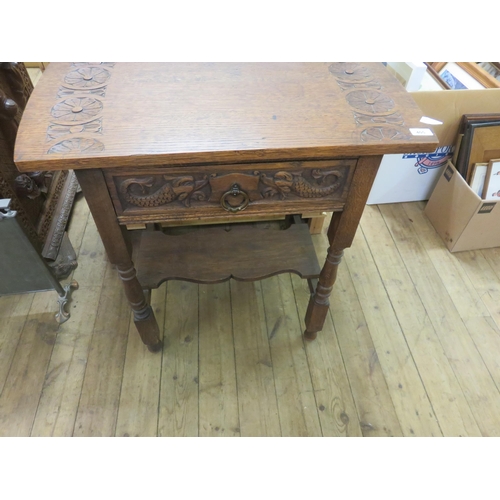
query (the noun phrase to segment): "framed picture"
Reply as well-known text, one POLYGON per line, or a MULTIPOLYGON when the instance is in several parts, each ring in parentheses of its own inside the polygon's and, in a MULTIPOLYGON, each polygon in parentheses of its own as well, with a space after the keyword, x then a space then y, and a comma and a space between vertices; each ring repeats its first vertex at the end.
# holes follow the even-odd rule
POLYGON ((472 123, 478 123, 491 122, 498 121, 500 125, 500 113, 476 113, 472 114, 464 114, 460 122, 459 127, 458 134, 464 134, 466 130, 468 125, 472 123))
POLYGON ((500 122, 496 121, 474 122, 468 124, 460 144, 460 148, 456 162, 456 168, 470 185, 470 179, 472 167, 475 163, 482 163, 487 162, 492 159, 500 157, 500 122))
POLYGON ((485 200, 496 200, 500 199, 500 158, 492 159, 488 164, 487 170, 482 197, 485 200))
POLYGON ((476 163, 473 168, 471 176, 471 180, 470 185, 472 190, 481 198, 483 193, 485 180, 488 168, 488 163, 476 163))
POLYGON ((438 72, 439 76, 450 86, 450 88, 455 90, 462 89, 484 89, 486 87, 460 65, 454 62, 447 62, 438 72))
POLYGON ((486 63, 464 62, 455 63, 466 71, 470 75, 476 80, 480 83, 486 88, 500 88, 500 81, 495 77, 500 75, 497 67, 495 72, 495 67, 494 65, 499 63, 486 63), (489 72, 493 72, 493 74, 489 72))
POLYGON ((500 125, 497 123, 493 125, 482 127, 474 127, 474 124, 470 126, 473 127, 473 138, 468 161, 468 168, 475 163, 488 162, 495 158, 500 158, 500 125))
POLYGON ((480 62, 476 64, 484 70, 491 76, 500 82, 500 62, 480 62))
POLYGON ((500 88, 500 64, 495 62, 480 63, 472 62, 432 62, 427 64, 432 67, 451 89, 472 89, 495 88, 500 88))
POLYGON ((427 70, 424 76, 423 81, 423 86, 425 85, 430 88, 423 88, 420 90, 438 90, 440 89, 445 90, 449 90, 451 87, 441 78, 439 74, 433 66, 433 64, 442 64, 440 63, 430 63, 427 62, 423 63, 427 66, 427 70))

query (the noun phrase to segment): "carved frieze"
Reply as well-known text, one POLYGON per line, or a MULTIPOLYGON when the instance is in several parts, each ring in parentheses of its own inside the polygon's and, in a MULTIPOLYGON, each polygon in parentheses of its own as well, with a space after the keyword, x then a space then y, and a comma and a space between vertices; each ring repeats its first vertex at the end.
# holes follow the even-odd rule
POLYGON ((309 173, 311 180, 309 182, 303 172, 293 172, 281 171, 276 173, 272 176, 268 176, 264 173, 260 175, 261 183, 267 187, 262 190, 263 197, 268 198, 279 195, 281 199, 285 199, 291 194, 295 195, 301 198, 321 198, 329 196, 335 193, 341 185, 344 173, 338 169, 326 170, 313 169, 309 173))
MULTIPOLYGON (((13 93, 12 97, 22 111, 24 109, 33 89, 33 85, 24 64, 13 62, 4 62, 0 64, 1 69, 3 70, 9 84, 10 89, 13 93)), ((20 116, 16 118, 20 118, 20 116)))
MULTIPOLYGON (((53 231, 50 240, 47 241, 41 254, 47 259, 55 260, 58 254, 63 238, 73 204, 72 202, 76 194, 76 192, 79 184, 73 171, 66 176, 64 176, 64 183, 62 188, 59 188, 58 197, 64 196, 61 209, 58 213, 56 222, 51 224, 53 231)), ((76 268, 76 261, 73 262, 76 268)))
POLYGON ((329 66, 329 71, 335 78, 339 86, 346 94, 346 100, 352 109, 356 125, 360 127, 359 137, 364 142, 391 140, 406 140, 411 137, 401 114, 395 107, 395 103, 390 97, 383 93, 382 85, 371 74, 369 69, 357 63, 334 63, 329 66))
POLYGON ((360 113, 354 113, 354 117, 357 125, 361 125, 370 126, 374 124, 390 124, 404 126, 404 119, 401 113, 397 112, 389 115, 385 115, 381 116, 377 115, 368 115, 360 113))
POLYGON ((160 182, 160 187, 151 190, 155 184, 155 177, 133 178, 123 180, 120 185, 120 193, 125 201, 132 205, 144 208, 161 206, 177 200, 189 208, 192 199, 200 201, 206 199, 204 194, 199 190, 208 184, 208 179, 205 174, 202 179, 197 180, 192 176, 184 176, 174 177, 163 175, 161 179, 165 182, 160 182), (133 185, 139 188, 139 192, 130 189, 133 185))
POLYGON ((47 209, 39 219, 37 227, 37 231, 40 236, 41 240, 45 242, 53 220, 56 215, 57 201, 60 197, 64 187, 67 177, 70 175, 68 171, 60 171, 56 173, 56 177, 51 186, 51 194, 52 202, 47 207, 47 209))
POLYGON ((102 114, 104 109, 106 90, 114 63, 72 63, 67 74, 63 78, 56 97, 62 100, 54 104, 50 111, 52 118, 47 130, 47 142, 60 141, 48 146, 47 154, 68 154, 74 151, 92 153, 104 151, 105 147, 103 141, 89 137, 97 133, 102 137, 102 114))
POLYGON ((48 152, 51 153, 70 153, 76 151, 80 153, 91 152, 99 152, 104 150, 104 145, 99 141, 95 139, 76 138, 74 139, 67 139, 57 143, 50 148, 48 152))
POLYGON ((102 117, 97 119, 86 123, 81 124, 69 125, 55 125, 57 124, 50 125, 47 131, 47 141, 53 140, 65 135, 72 134, 72 135, 77 134, 84 132, 96 133, 101 134, 102 132, 102 117))
POLYGON ((359 111, 372 115, 379 116, 393 113, 395 104, 391 98, 378 91, 372 90, 355 90, 346 94, 346 99, 351 107, 359 111))
POLYGON ((127 178, 117 177, 113 178, 121 205, 125 209, 157 207, 171 205, 190 207, 195 203, 198 207, 200 203, 219 204, 222 196, 235 185, 249 198, 250 202, 257 202, 270 199, 285 200, 289 198, 302 199, 340 198, 349 174, 349 167, 345 165, 328 169, 315 169, 309 168, 297 170, 255 171, 232 173, 193 174, 188 176, 154 175, 127 178))
POLYGON ((358 63, 332 63, 329 67, 329 71, 335 76, 337 80, 342 81, 349 83, 365 83, 374 80, 367 68, 359 65, 358 63))
POLYGON ((21 174, 16 177, 14 182, 16 193, 19 197, 26 197, 30 199, 34 199, 40 196, 41 192, 39 187, 33 178, 26 174, 21 174))
POLYGON ((81 96, 92 96, 105 97, 106 91, 106 87, 103 87, 94 89, 78 90, 62 87, 60 87, 58 91, 57 98, 61 98, 78 95, 81 96))
POLYGON ((348 82, 337 80, 339 87, 343 90, 364 89, 368 88, 371 89, 380 90, 382 87, 380 83, 376 80, 372 80, 367 82, 359 83, 348 82))
POLYGON ((101 101, 92 97, 75 97, 66 99, 54 105, 51 111, 51 115, 56 119, 58 124, 65 124, 84 123, 96 117, 103 110, 103 105, 101 101))
POLYGON ((363 141, 367 142, 372 141, 378 141, 386 139, 395 140, 406 140, 409 138, 408 135, 395 128, 381 125, 381 126, 367 128, 361 133, 361 137, 363 141))
POLYGON ((110 74, 108 70, 102 67, 84 66, 69 72, 64 79, 65 84, 73 88, 85 89, 103 86, 110 78, 110 74))

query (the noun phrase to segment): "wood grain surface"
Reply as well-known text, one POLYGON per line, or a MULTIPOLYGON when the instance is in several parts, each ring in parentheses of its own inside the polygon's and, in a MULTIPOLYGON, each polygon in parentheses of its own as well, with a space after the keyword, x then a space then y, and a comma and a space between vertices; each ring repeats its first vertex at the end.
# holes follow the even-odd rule
POLYGON ((202 161, 208 163, 290 159, 329 158, 341 156, 433 151, 437 145, 436 136, 413 136, 408 128, 419 128, 422 114, 411 97, 381 63, 53 63, 48 67, 33 93, 22 119, 16 143, 15 162, 21 171, 65 168, 75 169, 95 166, 97 160, 100 168, 159 164, 182 164, 202 161))

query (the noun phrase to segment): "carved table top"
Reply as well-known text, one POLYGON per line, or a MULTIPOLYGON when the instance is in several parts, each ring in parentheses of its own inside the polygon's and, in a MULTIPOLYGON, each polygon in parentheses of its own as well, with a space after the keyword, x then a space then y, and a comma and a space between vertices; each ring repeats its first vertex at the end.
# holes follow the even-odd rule
POLYGON ((23 116, 16 142, 15 161, 20 171, 122 167, 144 165, 181 165, 191 163, 257 162, 263 160, 292 160, 431 151, 437 146, 436 135, 412 135, 411 129, 428 128, 420 122, 421 112, 411 97, 380 63, 51 63, 31 96, 23 116))

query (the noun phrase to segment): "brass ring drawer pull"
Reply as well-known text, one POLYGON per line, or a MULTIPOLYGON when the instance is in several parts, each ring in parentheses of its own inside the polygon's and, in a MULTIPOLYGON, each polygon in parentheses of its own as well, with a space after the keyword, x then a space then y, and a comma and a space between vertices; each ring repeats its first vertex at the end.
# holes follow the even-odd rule
POLYGON ((231 189, 223 194, 220 202, 223 209, 229 212, 236 212, 244 210, 248 206, 249 202, 249 198, 248 194, 241 190, 238 184, 234 184, 231 189), (231 205, 228 201, 231 196, 235 197, 239 195, 243 195, 243 199, 240 204, 236 205, 231 205))

